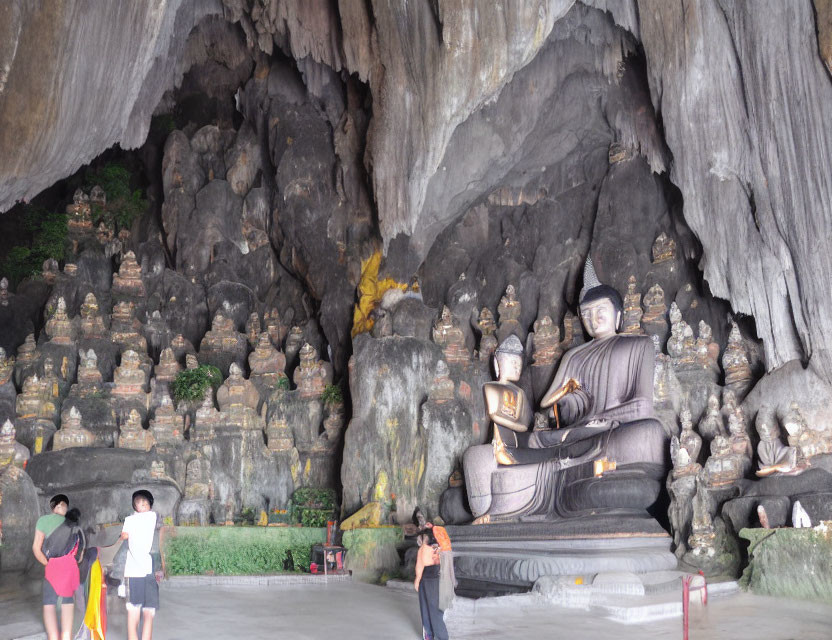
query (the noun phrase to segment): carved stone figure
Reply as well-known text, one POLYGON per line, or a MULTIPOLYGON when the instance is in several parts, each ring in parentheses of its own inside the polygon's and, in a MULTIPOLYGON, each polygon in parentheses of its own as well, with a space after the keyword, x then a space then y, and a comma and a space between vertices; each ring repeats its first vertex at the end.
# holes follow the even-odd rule
POLYGON ((457 321, 452 315, 449 309, 445 305, 439 318, 434 325, 432 335, 433 341, 443 349, 444 357, 449 365, 464 365, 468 363, 471 357, 465 342, 465 334, 459 326, 457 321))
MULTIPOLYGON (((470 447, 464 455, 464 467, 470 507, 478 523, 531 516, 563 516, 576 508, 565 505, 562 497, 566 491, 577 509, 616 507, 615 472, 598 479, 617 465, 652 462, 658 468, 667 467, 668 437, 660 422, 653 417, 653 345, 649 337, 616 335, 623 303, 617 291, 599 282, 588 259, 580 301, 582 319, 593 340, 567 352, 542 403, 544 407, 556 405, 554 415, 562 428, 528 432, 534 414, 524 395, 511 382, 519 378, 523 352, 518 340, 497 353, 498 381, 484 386, 487 411, 495 425, 493 444, 470 447), (573 483, 595 484, 590 495, 573 483)), ((634 509, 648 508, 660 493, 661 479, 642 474, 644 491, 634 509)))
POLYGON ((273 308, 264 314, 263 324, 272 342, 273 346, 279 350, 287 333, 288 326, 282 322, 280 314, 276 308, 273 308))
POLYGON ((67 227, 70 232, 80 233, 92 231, 93 226, 90 199, 79 187, 76 191, 73 197, 73 203, 66 206, 67 220, 67 227))
POLYGON ((66 303, 64 297, 59 297, 54 312, 45 325, 45 330, 51 341, 58 344, 70 344, 73 342, 74 334, 71 321, 68 316, 66 310, 66 303))
POLYGON ((156 380, 162 382, 172 382, 181 370, 182 368, 177 360, 172 347, 166 347, 160 354, 159 363, 154 367, 154 372, 156 380))
POLYGON ((453 400, 455 396, 455 388, 453 380, 450 377, 450 372, 446 363, 441 359, 437 365, 435 375, 428 396, 428 401, 437 404, 443 404, 453 400))
POLYGON ((719 354, 719 346, 713 339, 712 328, 704 320, 700 320, 698 327, 698 336, 696 340, 696 356, 699 366, 709 372, 714 378, 718 376, 719 370, 718 358, 719 354))
POLYGON ((44 261, 42 268, 42 277, 46 284, 50 286, 54 285, 59 274, 59 263, 53 258, 49 258, 44 261))
POLYGON ((21 394, 16 397, 16 413, 19 418, 43 418, 51 420, 56 418, 57 412, 53 390, 46 387, 36 374, 27 378, 24 382, 21 394))
POLYGON ((655 240, 652 249, 653 264, 660 264, 664 262, 672 260, 675 258, 676 248, 675 240, 669 237, 666 233, 662 232, 655 240))
POLYGON ((73 406, 62 418, 61 428, 54 434, 53 441, 53 450, 57 451, 70 448, 81 447, 90 447, 94 446, 95 440, 95 435, 90 431, 82 427, 82 417, 77 408, 73 406))
POLYGON ((252 379, 257 378, 263 381, 267 387, 276 388, 280 379, 286 377, 284 371, 286 364, 286 359, 283 353, 274 348, 268 333, 262 331, 256 341, 256 348, 249 356, 249 364, 252 379))
POLYGON ((780 438, 780 431, 775 416, 771 411, 759 410, 756 425, 760 440, 757 449, 759 464, 757 475, 761 477, 772 475, 796 475, 805 471, 808 467, 796 447, 784 445, 780 438))
POLYGON ((743 341, 738 325, 734 321, 730 332, 727 345, 722 358, 722 364, 725 375, 725 386, 732 390, 737 396, 742 397, 752 384, 752 373, 743 341))
POLYGON ((142 325, 135 316, 135 306, 133 302, 123 300, 114 305, 112 314, 111 331, 111 339, 113 343, 118 344, 125 349, 130 349, 138 353, 147 354, 147 342, 145 337, 140 332, 142 325))
POLYGON ((560 330, 558 326, 555 326, 550 316, 544 315, 542 318, 534 323, 534 343, 533 366, 543 366, 552 365, 556 363, 563 353, 565 344, 560 339, 560 330))
POLYGON ((298 326, 293 326, 287 336, 285 346, 285 353, 287 362, 294 362, 295 356, 297 356, 304 343, 302 329, 298 326))
POLYGON ((724 425, 720 409, 718 397, 713 393, 708 396, 706 414, 699 422, 698 429, 700 434, 709 441, 713 439, 716 435, 725 435, 724 425))
POLYGON ((133 251, 128 251, 124 256, 120 265, 118 273, 113 275, 112 290, 114 294, 127 295, 134 297, 145 297, 145 288, 141 278, 142 273, 133 251))
POLYGON ((624 307, 621 333, 628 335, 642 335, 644 332, 641 325, 643 313, 641 306, 642 295, 637 289, 637 282, 635 276, 631 275, 628 280, 628 292, 624 299, 624 307))
POLYGON ((95 351, 92 349, 85 351, 82 348, 79 352, 80 363, 77 375, 78 385, 86 389, 100 388, 102 381, 102 375, 98 367, 98 360, 95 351))
POLYGON ((810 429, 796 402, 792 402, 789 410, 783 419, 783 426, 788 435, 788 444, 798 449, 801 458, 811 464, 811 460, 816 456, 827 453, 823 437, 819 432, 810 429))
POLYGON ((0 306, 8 306, 9 302, 9 283, 7 277, 2 277, 0 280, 0 306))
POLYGON ((190 442, 205 441, 212 441, 215 437, 217 427, 222 424, 222 414, 215 408, 213 396, 213 389, 209 386, 205 391, 202 403, 195 413, 194 425, 190 431, 190 442))
POLYGON ((134 399, 142 403, 146 403, 146 376, 144 371, 140 368, 141 360, 138 353, 132 350, 128 350, 122 353, 120 366, 115 369, 114 376, 114 387, 111 392, 113 396, 119 397, 125 399, 134 399))
POLYGON ((249 344, 254 348, 258 343, 258 338, 261 332, 261 325, 259 316, 256 312, 252 312, 246 324, 246 333, 249 344))
POLYGON ((709 487, 714 487, 732 484, 743 477, 744 469, 744 457, 733 452, 729 437, 724 435, 717 435, 711 442, 711 454, 707 461, 703 470, 703 477, 705 484, 709 487))
POLYGON ((16 432, 14 426, 11 421, 7 419, 0 428, 0 470, 7 466, 12 465, 23 470, 30 456, 29 450, 24 446, 16 441, 16 432))
POLYGON ((100 338, 107 335, 107 331, 103 319, 100 314, 98 301, 95 295, 90 291, 85 297, 80 309, 81 321, 81 329, 82 335, 86 338, 100 338))
POLYGON ((198 452, 186 465, 184 497, 191 500, 208 500, 210 497, 212 484, 210 470, 210 461, 198 452))
POLYGON ((714 557, 716 553, 715 542, 716 544, 716 533, 713 525, 713 521, 704 499, 700 499, 698 492, 693 501, 693 510, 692 533, 688 541, 691 551, 694 556, 704 556, 710 558, 714 557))
POLYGON ((667 307, 665 303, 665 295, 661 286, 657 283, 651 287, 642 299, 643 315, 641 321, 644 331, 649 335, 658 335, 662 340, 667 335, 668 329, 666 314, 667 312, 667 307))
POLYGON ((229 371, 229 376, 217 392, 217 400, 224 419, 227 424, 236 426, 245 430, 263 428, 262 420, 256 410, 260 400, 259 394, 254 384, 242 376, 242 369, 235 363, 231 363, 229 371))
POLYGON ((184 416, 177 414, 170 397, 166 392, 162 397, 160 406, 156 409, 154 417, 150 422, 150 431, 152 432, 157 448, 165 448, 170 449, 180 444, 184 441, 184 416))
POLYGON ((498 344, 496 336, 497 326, 493 315, 488 307, 483 307, 480 313, 477 326, 481 334, 479 346, 479 357, 481 361, 489 362, 498 344))
POLYGON ((14 357, 7 356, 5 349, 0 346, 0 386, 1 386, 9 382, 14 371, 15 361, 14 357))
POLYGON ((17 364, 31 363, 35 361, 39 358, 39 354, 35 340, 34 334, 30 333, 26 337, 23 344, 18 347, 17 356, 17 364))
POLYGON ((320 397, 323 393, 325 386, 332 382, 332 369, 330 364, 318 359, 317 349, 306 343, 300 351, 300 362, 294 373, 293 378, 301 397, 306 398, 320 397))
POLYGON ((120 425, 120 434, 118 440, 118 447, 121 448, 148 451, 154 446, 155 442, 152 432, 143 428, 140 414, 136 409, 132 409, 129 413, 126 420, 120 425))
POLYGON ((693 424, 690 409, 686 406, 682 411, 680 418, 682 427, 679 437, 673 436, 671 443, 671 458, 673 462, 673 479, 688 475, 697 475, 702 466, 697 462, 702 445, 702 438, 693 429, 693 424))
POLYGON ((509 284, 506 289, 505 294, 501 299, 497 309, 499 321, 497 333, 497 338, 499 342, 504 341, 510 334, 516 334, 521 339, 525 339, 525 330, 520 323, 520 316, 522 311, 520 302, 517 297, 515 289, 513 285, 509 284))
POLYGON ((218 311, 213 320, 211 330, 206 333, 199 346, 200 361, 216 365, 224 375, 233 361, 240 366, 245 366, 245 358, 248 352, 248 341, 245 334, 237 332, 232 319, 224 315, 222 311, 218 311))

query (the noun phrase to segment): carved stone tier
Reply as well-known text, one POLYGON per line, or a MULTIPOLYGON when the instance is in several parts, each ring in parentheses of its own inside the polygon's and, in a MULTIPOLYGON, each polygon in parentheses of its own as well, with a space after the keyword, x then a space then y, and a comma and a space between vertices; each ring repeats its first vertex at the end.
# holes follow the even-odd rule
POLYGON ((275 452, 284 452, 291 451, 294 447, 294 437, 291 429, 285 419, 279 416, 274 416, 269 422, 266 431, 267 441, 269 450, 275 452))
POLYGON ((133 251, 128 251, 124 256, 120 265, 118 273, 113 275, 112 290, 114 295, 127 296, 138 298, 143 298, 145 295, 145 288, 141 278, 142 273, 133 251))

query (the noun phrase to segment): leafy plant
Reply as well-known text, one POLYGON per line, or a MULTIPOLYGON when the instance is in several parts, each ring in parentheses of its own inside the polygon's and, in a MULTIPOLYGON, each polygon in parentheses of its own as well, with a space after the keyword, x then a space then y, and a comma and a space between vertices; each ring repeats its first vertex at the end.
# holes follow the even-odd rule
POLYGON ((178 527, 176 536, 168 539, 163 548, 168 572, 172 575, 199 575, 209 573, 220 575, 250 575, 307 570, 310 562, 312 545, 325 541, 325 530, 320 528, 230 527, 178 527))
POLYGON ((50 211, 42 207, 30 205, 25 205, 23 212, 23 226, 29 236, 26 243, 14 246, 10 249, 0 269, 0 273, 6 276, 14 286, 26 277, 40 273, 45 260, 52 258, 58 261, 64 260, 67 234, 66 217, 64 213, 50 211))
POLYGON ((285 375, 278 377, 276 384, 276 390, 288 390, 290 385, 289 384, 289 379, 285 375))
POLYGON ((343 401, 343 395, 339 386, 331 384, 326 385, 322 394, 322 399, 325 404, 330 405, 341 404, 343 401))
POLYGON ((117 163, 111 163, 94 170, 89 168, 85 175, 85 185, 88 190, 97 185, 103 189, 106 195, 106 206, 95 204, 91 207, 95 224, 102 220, 111 223, 118 229, 130 227, 134 219, 142 214, 147 208, 148 204, 141 189, 131 189, 131 175, 129 170, 117 163))
POLYGON ((292 497, 292 502, 294 506, 294 511, 301 525, 305 527, 319 527, 326 526, 326 522, 335 518, 336 494, 332 489, 314 488, 302 488, 295 491, 292 497))
POLYGON ((204 364, 195 368, 182 371, 175 378, 171 386, 174 400, 178 402, 183 401, 189 402, 201 400, 204 396, 206 390, 210 385, 216 390, 222 383, 222 376, 220 370, 212 365, 204 364))

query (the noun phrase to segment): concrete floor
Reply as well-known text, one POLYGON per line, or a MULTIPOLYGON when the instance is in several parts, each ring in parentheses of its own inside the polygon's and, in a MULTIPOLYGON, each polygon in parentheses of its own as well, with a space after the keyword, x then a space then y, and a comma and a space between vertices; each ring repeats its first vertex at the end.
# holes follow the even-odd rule
MULTIPOLYGON (((154 626, 154 640, 245 638, 342 639, 417 639, 421 638, 417 594, 357 583, 332 583, 318 586, 224 586, 174 587, 162 585, 162 605, 154 626)), ((521 638, 531 640, 563 637, 572 640, 632 640, 681 638, 681 620, 675 619, 641 625, 623 625, 600 618, 593 618, 585 611, 547 606, 515 607, 511 609, 481 601, 472 615, 448 615, 451 637, 457 640, 488 638, 521 638)), ((712 600, 708 607, 692 609, 691 640, 706 639, 757 640, 827 640, 832 637, 832 606, 760 597, 742 593, 712 600)), ((24 589, 7 581, 0 582, 0 640, 40 636, 39 583, 27 583, 24 589)), ((125 638, 123 601, 114 600, 111 610, 109 638, 125 638)))

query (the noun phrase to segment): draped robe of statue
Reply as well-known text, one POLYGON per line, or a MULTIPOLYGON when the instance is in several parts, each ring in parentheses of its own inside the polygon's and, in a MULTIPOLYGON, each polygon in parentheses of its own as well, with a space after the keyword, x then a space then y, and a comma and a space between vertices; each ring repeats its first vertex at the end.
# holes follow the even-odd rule
POLYGON ((482 445, 469 448, 463 458, 470 507, 475 517, 488 513, 491 521, 526 519, 548 519, 577 515, 604 508, 626 508, 644 510, 657 499, 664 473, 669 466, 669 435, 653 416, 654 346, 648 336, 614 335, 579 345, 565 355, 547 395, 558 389, 571 377, 582 385, 556 402, 561 429, 517 432, 495 424, 495 442, 502 446, 482 445), (594 461, 605 459, 616 462, 616 470, 601 478, 595 478, 594 461), (498 464, 495 452, 500 447, 507 453, 513 464, 498 464))

